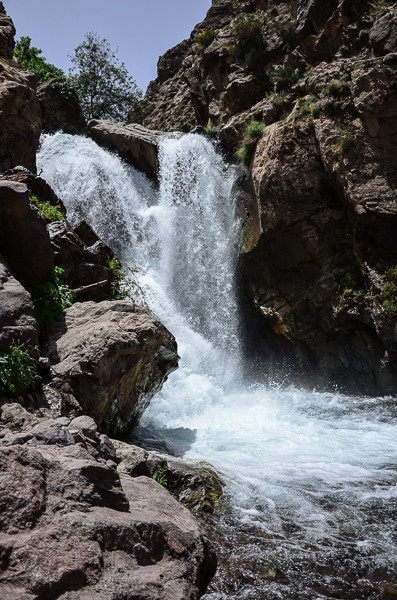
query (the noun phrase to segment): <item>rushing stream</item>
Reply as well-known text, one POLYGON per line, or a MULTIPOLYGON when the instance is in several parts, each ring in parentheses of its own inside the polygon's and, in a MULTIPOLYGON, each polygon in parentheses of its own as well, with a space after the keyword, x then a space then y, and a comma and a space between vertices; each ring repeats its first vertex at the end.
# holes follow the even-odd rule
POLYGON ((131 265, 148 306, 175 335, 181 359, 180 368, 172 374, 143 417, 142 430, 160 432, 172 450, 181 451, 180 434, 188 430, 183 446, 185 458, 207 460, 223 473, 227 481, 226 493, 216 516, 209 519, 220 562, 219 573, 206 597, 210 600, 245 599, 251 600, 340 598, 347 599, 397 598, 397 468, 396 401, 391 398, 362 398, 258 384, 248 386, 241 371, 239 349, 239 323, 235 288, 238 226, 234 218, 233 169, 226 166, 207 140, 195 135, 162 139, 160 151, 160 184, 157 190, 145 177, 86 138, 57 134, 43 138, 37 165, 65 203, 70 221, 77 224, 83 217, 117 253, 125 265, 131 265))

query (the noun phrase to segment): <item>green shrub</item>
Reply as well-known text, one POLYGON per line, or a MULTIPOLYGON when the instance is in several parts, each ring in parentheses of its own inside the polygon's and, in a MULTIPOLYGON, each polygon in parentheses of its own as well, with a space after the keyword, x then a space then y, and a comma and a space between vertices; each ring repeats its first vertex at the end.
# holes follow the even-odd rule
POLYGON ((108 267, 111 272, 111 292, 109 300, 121 300, 127 298, 129 294, 125 287, 124 283, 126 278, 120 263, 116 257, 112 257, 108 259, 108 267))
POLYGON ((218 30, 213 28, 207 28, 209 29, 204 29, 199 32, 198 33, 195 38, 196 43, 197 43, 204 48, 207 48, 214 40, 217 36, 218 34, 218 30))
POLYGON ((385 312, 389 315, 395 315, 397 312, 397 268, 396 266, 389 269, 384 273, 383 278, 384 283, 382 293, 382 305, 385 312))
POLYGON ((325 88, 326 94, 331 96, 335 98, 340 98, 345 96, 350 93, 350 89, 347 83, 338 81, 331 81, 325 88))
POLYGON ((257 121, 251 121, 245 128, 243 134, 243 138, 237 149, 235 153, 236 158, 245 165, 249 166, 255 150, 256 145, 259 139, 262 135, 265 127, 264 123, 257 121))
POLYGON ((168 487, 168 467, 166 464, 158 463, 157 464, 155 468, 153 476, 153 480, 154 480, 161 485, 166 488, 168 487))
POLYGON ((31 355, 28 348, 22 343, 12 342, 9 351, 5 353, 0 353, 0 395, 14 396, 28 392, 33 390, 40 378, 38 374, 37 362, 31 355))
POLYGON ((232 32, 235 37, 238 44, 244 46, 248 43, 251 45, 256 41, 263 41, 262 36, 263 22, 261 18, 254 14, 247 14, 237 20, 232 28, 232 32))
POLYGON ((38 81, 45 81, 51 79, 63 79, 65 76, 62 70, 47 62, 45 58, 42 56, 42 52, 40 49, 31 46, 31 38, 27 36, 22 36, 16 43, 14 51, 14 55, 23 68, 35 74, 38 81))
POLYGON ((55 267, 51 280, 39 286, 33 298, 35 307, 37 324, 41 333, 45 334, 53 323, 63 318, 66 309, 71 306, 74 300, 74 293, 68 285, 61 284, 60 279, 64 271, 59 267, 55 267))
POLYGON ((39 199, 37 195, 31 195, 30 202, 36 206, 40 214, 46 221, 51 222, 62 220, 65 218, 63 213, 59 205, 56 206, 51 204, 49 201, 43 201, 39 199))
POLYGON ((353 132, 350 130, 346 129, 341 131, 341 136, 340 143, 338 149, 341 155, 344 157, 351 153, 355 145, 355 138, 353 132))
POLYGON ((290 66, 286 65, 274 70, 274 71, 271 77, 272 81, 277 87, 278 91, 283 90, 288 90, 296 83, 301 79, 302 75, 301 71, 290 66))

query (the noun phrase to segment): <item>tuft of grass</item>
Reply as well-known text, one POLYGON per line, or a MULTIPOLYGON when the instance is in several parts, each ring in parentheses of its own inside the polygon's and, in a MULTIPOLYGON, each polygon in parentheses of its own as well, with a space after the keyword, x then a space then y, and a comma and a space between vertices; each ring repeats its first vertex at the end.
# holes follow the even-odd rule
POLYGON ((36 319, 39 330, 42 334, 46 334, 53 323, 63 318, 67 308, 71 306, 75 299, 74 292, 66 285, 61 283, 60 279, 64 271, 59 267, 55 267, 51 280, 46 282, 39 286, 33 298, 36 314, 36 319))
POLYGON ((161 485, 166 488, 168 488, 168 468, 167 464, 157 463, 153 475, 152 479, 161 485))
POLYGON ((237 149, 235 153, 236 158, 242 163, 247 166, 249 166, 255 150, 256 145, 258 141, 262 135, 265 127, 264 123, 254 120, 249 123, 245 128, 243 134, 243 138, 237 149))
POLYGON ((218 34, 218 29, 210 28, 209 28, 199 31, 195 38, 195 42, 197 43, 204 48, 206 48, 214 41, 218 34))
POLYGON ((13 341, 8 352, 0 353, 0 395, 15 396, 31 391, 35 388, 40 378, 37 363, 31 354, 31 350, 24 344, 13 341))
POLYGON ((107 263, 108 267, 111 272, 111 292, 109 300, 122 300, 127 298, 129 294, 124 285, 126 277, 124 272, 122 266, 116 257, 109 258, 107 263))
POLYGON ((277 91, 288 90, 296 83, 302 78, 302 72, 298 69, 294 69, 293 67, 286 65, 274 70, 271 79, 273 83, 276 87, 277 91))
POLYGON ((387 315, 391 316, 396 315, 397 311, 397 266, 393 266, 384 273, 383 278, 384 282, 382 292, 382 305, 384 310, 387 315))
POLYGON ((57 221, 64 220, 64 215, 59 205, 55 206, 48 201, 44 201, 39 199, 37 195, 30 195, 30 202, 35 205, 38 209, 40 215, 48 222, 53 222, 57 221))

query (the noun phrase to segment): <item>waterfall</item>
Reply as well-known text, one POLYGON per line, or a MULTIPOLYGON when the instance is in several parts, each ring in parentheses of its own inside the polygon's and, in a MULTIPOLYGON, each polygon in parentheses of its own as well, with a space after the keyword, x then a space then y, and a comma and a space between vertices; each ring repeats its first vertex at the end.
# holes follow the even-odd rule
POLYGON ((175 335, 181 357, 180 368, 172 374, 143 417, 142 424, 162 431, 164 435, 182 427, 195 432, 185 457, 208 460, 223 472, 228 481, 226 497, 231 507, 224 515, 222 539, 233 540, 225 552, 232 567, 221 572, 221 592, 212 598, 300 598, 327 598, 327 586, 342 598, 383 598, 379 582, 390 584, 397 564, 395 529, 397 486, 396 404, 391 398, 366 399, 294 389, 246 385, 240 372, 238 309, 235 296, 236 228, 233 193, 234 174, 205 138, 195 135, 165 137, 160 144, 160 184, 158 190, 144 176, 86 138, 57 134, 43 137, 38 163, 45 177, 65 203, 70 221, 77 224, 83 217, 117 253, 123 263, 137 269, 137 277, 149 307, 175 335), (251 578, 227 588, 244 559, 251 578))

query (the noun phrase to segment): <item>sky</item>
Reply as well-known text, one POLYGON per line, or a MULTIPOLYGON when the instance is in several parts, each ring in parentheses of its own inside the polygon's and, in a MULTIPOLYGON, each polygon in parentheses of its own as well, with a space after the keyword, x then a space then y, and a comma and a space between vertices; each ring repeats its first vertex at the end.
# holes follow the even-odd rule
POLYGON ((189 36, 194 26, 203 19, 212 0, 42 0, 2 0, 7 12, 12 18, 17 30, 17 38, 26 35, 32 38, 32 45, 41 49, 46 60, 67 72, 70 66, 68 55, 73 54, 73 50, 83 39, 86 33, 91 31, 108 40, 113 50, 118 49, 118 58, 126 64, 128 70, 141 89, 145 90, 150 80, 156 78, 156 67, 158 58, 167 50, 189 36))

